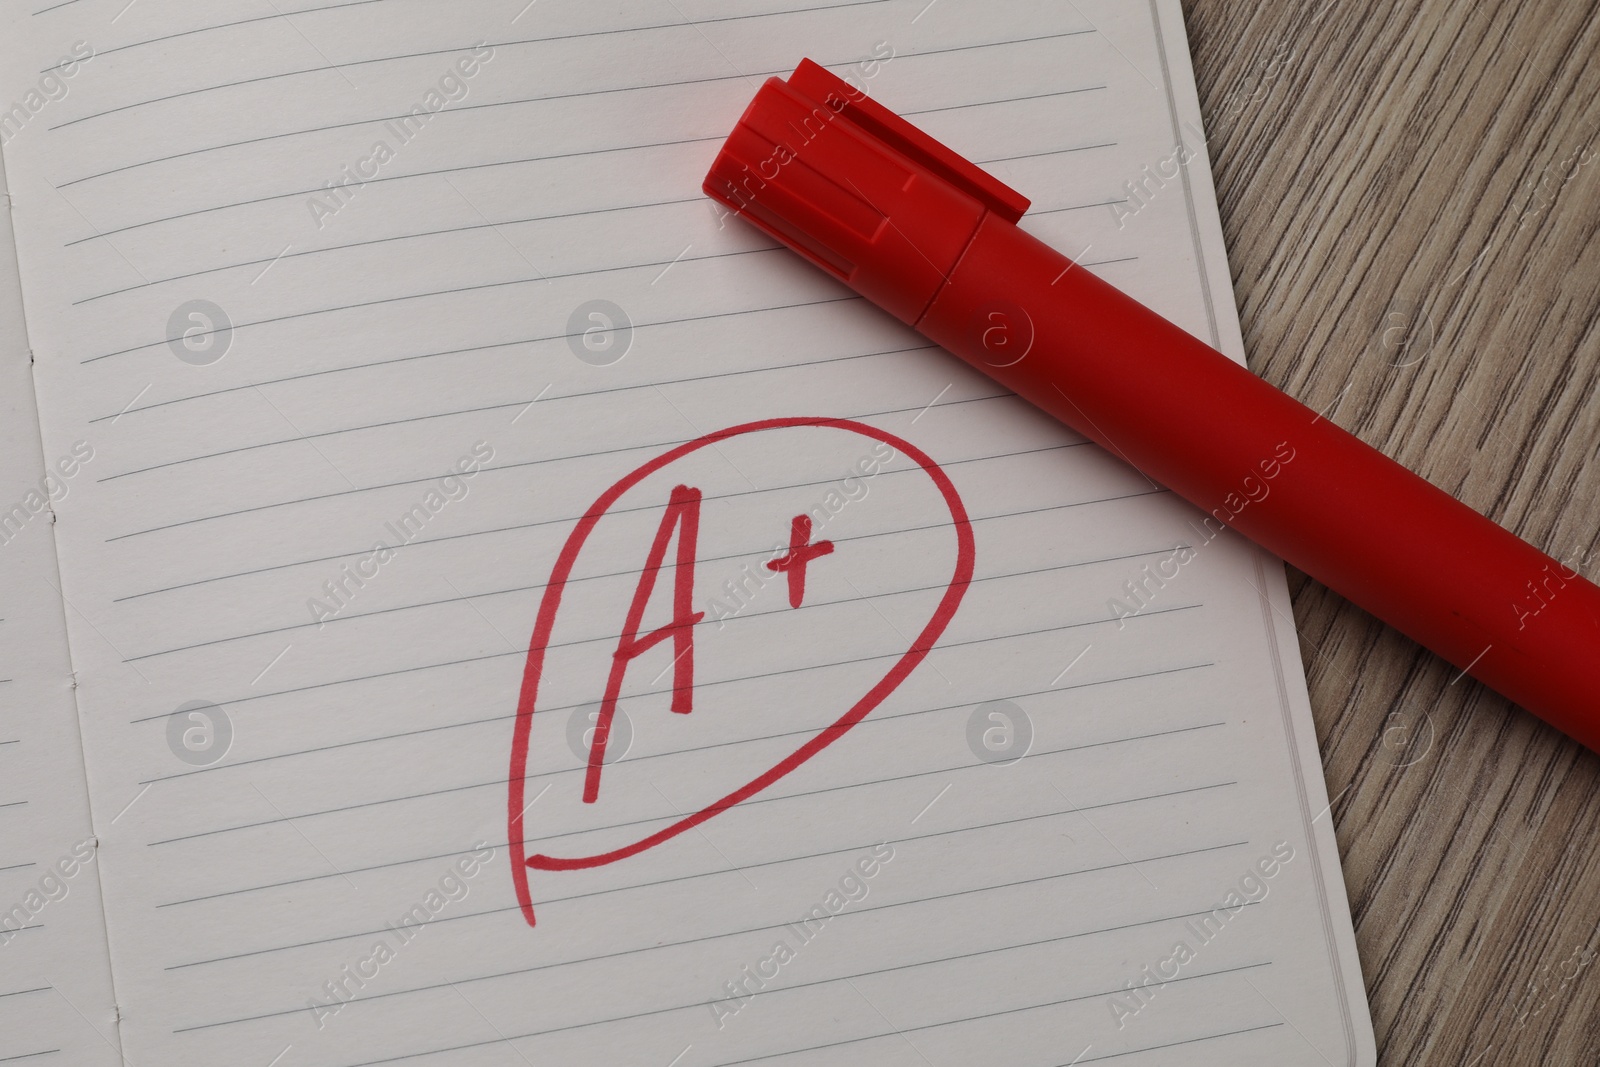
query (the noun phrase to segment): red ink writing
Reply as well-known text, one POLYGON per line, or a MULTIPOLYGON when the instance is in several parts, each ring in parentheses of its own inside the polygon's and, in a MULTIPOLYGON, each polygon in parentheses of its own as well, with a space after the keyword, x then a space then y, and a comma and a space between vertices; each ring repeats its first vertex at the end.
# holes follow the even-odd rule
POLYGON ((617 646, 596 721, 583 794, 584 803, 596 802, 609 733, 628 664, 660 642, 672 639, 674 655, 671 712, 687 715, 692 709, 694 654, 693 627, 704 615, 693 610, 693 581, 702 493, 697 489, 679 485, 672 490, 667 507, 650 550, 617 646), (678 534, 674 573, 673 620, 642 637, 637 635, 675 528, 678 534))
POLYGON ((792 519, 789 551, 767 562, 767 568, 775 572, 785 573, 787 578, 789 602, 792 608, 799 608, 803 600, 807 567, 811 560, 830 554, 834 551, 833 542, 824 540, 815 544, 810 543, 813 524, 809 514, 799 514, 792 519))
MULTIPOLYGON (((929 456, 905 440, 863 423, 844 419, 795 417, 763 420, 730 427, 679 445, 633 470, 603 492, 585 512, 563 544, 546 582, 533 628, 517 703, 508 781, 508 837, 514 887, 520 908, 529 926, 536 923, 528 872, 590 869, 628 859, 671 840, 773 785, 839 740, 894 692, 928 655, 951 622, 973 577, 975 549, 970 520, 952 481, 929 456), (893 447, 908 457, 928 477, 948 513, 955 542, 953 568, 944 591, 925 624, 880 679, 831 722, 772 765, 711 802, 626 845, 598 853, 573 856, 527 855, 527 776, 531 732, 548 651, 566 587, 593 530, 625 494, 667 466, 701 450, 747 434, 800 428, 826 429, 855 434, 893 447)), ((700 515, 701 491, 680 484, 672 492, 648 554, 612 659, 586 771, 583 801, 596 801, 607 736, 628 665, 647 650, 670 639, 675 655, 671 711, 683 714, 693 709, 694 627, 704 614, 691 611, 700 515), (645 611, 675 535, 672 619, 640 637, 645 611)), ((803 598, 806 564, 835 550, 831 542, 810 543, 812 523, 804 514, 793 519, 789 552, 768 564, 788 577, 791 605, 798 606, 803 598)))

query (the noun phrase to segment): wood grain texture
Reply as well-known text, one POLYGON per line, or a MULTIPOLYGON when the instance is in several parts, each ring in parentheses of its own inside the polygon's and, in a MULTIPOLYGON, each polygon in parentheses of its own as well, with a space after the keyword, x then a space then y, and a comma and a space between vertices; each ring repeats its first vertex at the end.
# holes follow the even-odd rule
MULTIPOLYGON (((1600 98, 1600 4, 1573 0, 1336 0, 1290 5, 1184 0, 1249 361, 1259 374, 1587 576, 1600 579, 1600 98)), ((1600 1063, 1600 760, 1373 620, 1292 570, 1290 583, 1382 1063, 1400 1065, 1589 1065, 1600 1063)))

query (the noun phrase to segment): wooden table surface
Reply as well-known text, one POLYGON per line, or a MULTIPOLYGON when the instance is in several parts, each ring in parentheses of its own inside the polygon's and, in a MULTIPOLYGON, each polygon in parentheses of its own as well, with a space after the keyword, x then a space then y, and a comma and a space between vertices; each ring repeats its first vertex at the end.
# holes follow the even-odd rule
MULTIPOLYGON (((1264 377, 1595 581, 1600 575, 1600 104, 1600 4, 1575 0, 1317 0, 1304 4, 1242 4, 1234 0, 1184 0, 1249 363, 1264 377)), ((1397 1065, 1592 1065, 1600 1059, 1600 759, 1470 680, 1292 569, 1295 612, 1382 1063, 1397 1065)))

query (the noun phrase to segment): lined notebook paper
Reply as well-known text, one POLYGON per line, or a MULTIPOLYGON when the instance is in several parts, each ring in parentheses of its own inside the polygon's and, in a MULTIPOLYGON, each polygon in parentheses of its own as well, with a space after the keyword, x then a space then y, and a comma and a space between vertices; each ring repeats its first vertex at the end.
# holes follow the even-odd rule
POLYGON ((52 714, 12 713, 2 741, 38 746, 37 788, 8 778, 6 825, 5 892, 24 891, 55 853, 92 838, 94 862, 6 955, 59 936, 61 947, 3 971, 37 1033, 5 1037, 0 1060, 185 1064, 796 1064, 1372 1064, 1372 1041, 1281 567, 1141 476, 962 365, 711 204, 698 190, 711 157, 761 80, 812 56, 1035 200, 1027 228, 1235 358, 1243 356, 1177 3, 671 0, 144 4, 10 3, 0 65, 23 110, 4 131, 27 339, 8 335, 8 408, 37 407, 42 430, 6 477, 14 497, 59 457, 92 452, 33 530, 28 563, 7 544, 6 655, 27 660, 52 714), (20 634, 12 608, 54 564, 62 593, 20 634), (695 816, 752 780, 765 787, 708 819, 695 816), (866 716, 837 737, 827 727, 862 706, 866 716))
POLYGON ((50 1061, 98 1067, 120 1063, 96 856, 73 682, 52 527, 52 506, 61 506, 84 483, 86 446, 42 460, 29 352, 23 323, 9 215, 0 220, 0 501, 0 747, 0 929, 0 1063, 50 1061))

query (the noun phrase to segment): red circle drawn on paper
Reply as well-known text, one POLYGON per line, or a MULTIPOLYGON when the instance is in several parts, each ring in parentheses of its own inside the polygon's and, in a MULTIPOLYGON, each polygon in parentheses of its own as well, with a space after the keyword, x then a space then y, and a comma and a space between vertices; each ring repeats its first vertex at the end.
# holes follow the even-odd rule
POLYGON ((931 457, 902 438, 855 420, 818 417, 792 417, 761 420, 729 427, 681 444, 633 470, 605 491, 582 516, 564 544, 545 587, 529 647, 517 709, 508 785, 508 838, 514 887, 522 913, 530 926, 536 924, 527 870, 572 870, 602 866, 636 855, 691 829, 775 783, 832 744, 879 706, 927 656, 954 616, 974 573, 975 546, 969 517, 952 481, 931 457), (957 538, 957 556, 951 580, 929 620, 907 650, 872 688, 843 714, 779 762, 707 806, 631 844, 597 855, 567 858, 527 854, 523 823, 526 769, 532 721, 545 655, 566 584, 581 550, 596 525, 621 496, 648 477, 678 459, 719 442, 760 431, 797 427, 831 428, 851 432, 887 444, 910 457, 933 481, 950 512, 957 538))

